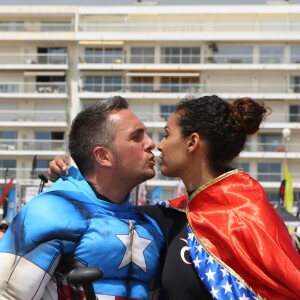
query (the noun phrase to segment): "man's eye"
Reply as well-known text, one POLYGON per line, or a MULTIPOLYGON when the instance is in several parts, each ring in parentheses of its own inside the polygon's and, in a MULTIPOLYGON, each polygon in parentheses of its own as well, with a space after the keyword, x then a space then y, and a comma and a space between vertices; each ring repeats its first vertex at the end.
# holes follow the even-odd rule
POLYGON ((141 140, 141 136, 139 135, 135 136, 134 137, 133 135, 132 140, 137 141, 141 140))

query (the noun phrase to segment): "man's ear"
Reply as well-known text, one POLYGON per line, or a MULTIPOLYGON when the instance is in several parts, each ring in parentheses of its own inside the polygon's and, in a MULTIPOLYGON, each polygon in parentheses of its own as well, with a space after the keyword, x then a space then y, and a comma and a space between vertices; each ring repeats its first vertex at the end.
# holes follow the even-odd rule
POLYGON ((187 141, 188 145, 187 146, 188 152, 191 153, 195 151, 197 148, 198 150, 199 144, 200 146, 201 141, 200 137, 198 133, 192 133, 189 137, 187 141))
POLYGON ((112 156, 111 151, 107 148, 99 146, 98 146, 94 148, 93 152, 96 162, 102 166, 108 167, 112 165, 112 156))

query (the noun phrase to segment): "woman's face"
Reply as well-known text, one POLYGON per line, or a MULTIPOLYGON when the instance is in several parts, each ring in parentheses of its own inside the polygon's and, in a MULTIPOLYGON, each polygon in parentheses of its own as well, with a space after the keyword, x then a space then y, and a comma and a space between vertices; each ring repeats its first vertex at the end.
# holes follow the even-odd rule
POLYGON ((171 177, 181 177, 181 175, 184 170, 188 157, 187 146, 188 148, 188 138, 183 138, 181 134, 181 129, 177 123, 179 116, 177 112, 171 114, 166 124, 165 129, 165 135, 161 142, 159 143, 157 148, 161 153, 159 157, 159 163, 161 167, 161 172, 164 176, 171 177))

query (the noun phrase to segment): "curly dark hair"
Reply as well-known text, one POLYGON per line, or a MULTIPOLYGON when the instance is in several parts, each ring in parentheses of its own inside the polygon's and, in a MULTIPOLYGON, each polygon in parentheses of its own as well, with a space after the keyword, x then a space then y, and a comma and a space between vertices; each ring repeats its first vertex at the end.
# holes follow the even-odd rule
POLYGON ((247 135, 253 134, 257 132, 261 123, 271 109, 265 107, 263 102, 256 101, 250 98, 241 98, 237 99, 231 104, 215 95, 210 96, 198 97, 188 97, 180 101, 175 110, 179 115, 178 124, 181 128, 182 137, 186 137, 195 132, 206 142, 207 148, 207 155, 211 169, 219 175, 232 169, 231 163, 240 153, 243 149, 246 141, 247 135))

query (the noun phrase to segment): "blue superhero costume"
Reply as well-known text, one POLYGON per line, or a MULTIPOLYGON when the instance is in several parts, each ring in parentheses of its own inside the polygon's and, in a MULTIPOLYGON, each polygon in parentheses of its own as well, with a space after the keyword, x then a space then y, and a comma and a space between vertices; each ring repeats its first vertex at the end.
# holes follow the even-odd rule
POLYGON ((160 230, 155 221, 140 212, 129 202, 128 198, 121 204, 114 204, 97 198, 94 192, 76 168, 69 168, 70 176, 62 178, 52 185, 48 190, 32 199, 29 203, 24 206, 15 218, 0 243, 0 299, 84 299, 83 291, 67 284, 65 276, 71 269, 82 266, 99 267, 104 271, 103 279, 93 283, 98 299, 147 299, 149 291, 149 281, 155 277, 159 266, 160 251, 163 243, 163 239, 160 230))

